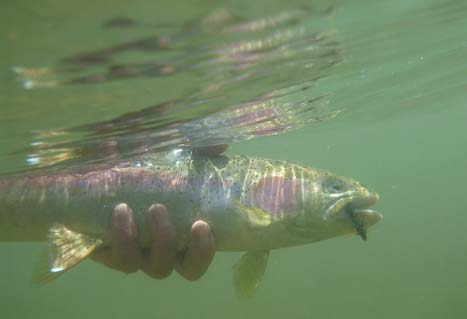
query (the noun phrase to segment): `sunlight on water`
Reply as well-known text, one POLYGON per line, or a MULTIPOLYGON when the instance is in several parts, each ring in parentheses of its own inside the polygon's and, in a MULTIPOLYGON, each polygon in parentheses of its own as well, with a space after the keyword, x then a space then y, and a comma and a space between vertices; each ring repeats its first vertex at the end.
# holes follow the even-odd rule
MULTIPOLYGON (((69 94, 77 95, 77 90, 86 90, 86 86, 107 86, 116 81, 131 86, 135 80, 146 81, 176 78, 178 85, 190 87, 174 98, 121 115, 113 119, 77 126, 70 126, 38 131, 33 138, 27 163, 33 166, 44 167, 72 160, 75 165, 91 161, 120 157, 176 147, 188 147, 230 143, 254 137, 280 133, 337 115, 338 111, 329 106, 326 94, 313 93, 316 82, 326 76, 341 59, 338 45, 332 32, 323 32, 309 23, 312 17, 328 18, 332 10, 322 11, 302 6, 263 17, 246 19, 227 9, 214 9, 206 15, 183 24, 168 33, 163 26, 121 17, 114 18, 95 28, 99 31, 103 29, 100 43, 104 43, 109 32, 129 28, 151 32, 151 35, 65 56, 49 64, 36 67, 16 66, 12 69, 25 90, 49 90, 52 95, 61 87, 67 87, 69 94)), ((24 148, 16 153, 18 157, 28 151, 24 148)), ((164 99, 164 91, 160 91, 160 99, 164 99)))
POLYGON ((123 275, 87 261, 55 282, 40 288, 30 286, 30 275, 41 244, 0 244, 3 260, 1 268, 0 318, 168 317, 177 318, 314 318, 465 318, 467 247, 464 182, 467 177, 467 135, 465 128, 467 24, 467 5, 462 1, 321 1, 305 4, 298 1, 222 2, 202 1, 157 3, 120 1, 69 5, 50 0, 40 5, 27 0, 0 5, 0 36, 7 45, 0 52, 0 169, 3 174, 49 165, 87 165, 91 162, 179 146, 191 146, 234 142, 227 153, 274 158, 329 169, 362 182, 382 196, 377 208, 385 219, 371 232, 367 243, 353 236, 272 252, 262 287, 250 303, 238 302, 232 287, 231 268, 240 255, 233 253, 218 253, 210 270, 200 281, 188 283, 174 274, 168 280, 154 281, 141 274, 123 275))

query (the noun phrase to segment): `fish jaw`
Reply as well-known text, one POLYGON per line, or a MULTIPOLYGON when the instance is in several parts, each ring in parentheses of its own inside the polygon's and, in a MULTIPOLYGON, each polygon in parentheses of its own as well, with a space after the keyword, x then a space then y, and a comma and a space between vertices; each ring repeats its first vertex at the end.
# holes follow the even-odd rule
POLYGON ((367 240, 367 229, 376 224, 383 218, 382 214, 371 208, 371 207, 375 205, 379 198, 379 196, 376 192, 370 191, 364 188, 362 188, 357 191, 352 192, 339 197, 327 207, 322 217, 326 221, 331 223, 337 220, 349 220, 355 232, 365 241, 367 240))
POLYGON ((366 189, 362 188, 361 190, 342 194, 336 196, 336 200, 331 202, 329 206, 326 208, 322 217, 323 219, 328 221, 337 216, 342 212, 344 208, 348 210, 356 211, 363 210, 368 210, 370 207, 375 205, 379 198, 379 195, 375 192, 370 191, 366 189))

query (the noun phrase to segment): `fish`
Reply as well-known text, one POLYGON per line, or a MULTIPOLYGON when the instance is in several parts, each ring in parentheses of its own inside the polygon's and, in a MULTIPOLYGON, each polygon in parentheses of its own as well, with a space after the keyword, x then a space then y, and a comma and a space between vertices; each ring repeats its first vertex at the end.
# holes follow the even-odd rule
POLYGON ((127 161, 76 169, 50 170, 0 178, 0 241, 48 241, 48 246, 44 261, 35 269, 35 280, 46 282, 51 281, 82 261, 98 248, 110 246, 110 231, 113 208, 123 201, 132 207, 141 247, 149 247, 150 234, 147 222, 147 209, 155 202, 166 205, 177 232, 178 250, 186 248, 188 231, 195 220, 204 220, 210 225, 218 251, 245 252, 233 268, 234 287, 241 299, 250 299, 262 282, 271 250, 316 242, 348 234, 356 234, 366 240, 368 228, 383 219, 380 213, 372 209, 379 197, 377 193, 369 190, 353 179, 339 176, 326 170, 298 165, 284 161, 234 155, 210 154, 185 150, 173 150, 168 152, 147 154, 127 161))

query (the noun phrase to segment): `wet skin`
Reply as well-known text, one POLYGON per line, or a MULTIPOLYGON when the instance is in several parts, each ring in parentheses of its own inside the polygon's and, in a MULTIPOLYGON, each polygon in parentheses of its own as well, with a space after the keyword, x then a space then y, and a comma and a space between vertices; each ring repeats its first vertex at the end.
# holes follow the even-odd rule
MULTIPOLYGON (((183 277, 189 281, 193 281, 202 277, 207 270, 214 256, 215 250, 215 240, 207 222, 200 220, 193 223, 190 230, 187 249, 183 253, 177 252, 176 231, 166 207, 161 204, 153 204, 148 210, 148 215, 152 241, 150 249, 143 249, 139 246, 138 239, 137 227, 134 221, 132 210, 126 203, 120 203, 113 210, 111 236, 112 240, 111 247, 100 249, 91 254, 92 259, 116 270, 126 273, 133 273, 141 270, 152 278, 163 279, 170 275, 174 269, 183 277)), ((194 150, 197 154, 210 155, 217 155, 223 153, 229 146, 222 144, 198 148, 194 150)))
POLYGON ((207 223, 201 220, 194 222, 189 233, 187 250, 182 253, 177 252, 176 232, 165 206, 160 204, 153 204, 148 211, 148 216, 152 239, 152 246, 148 249, 139 248, 137 229, 131 208, 126 203, 121 203, 114 208, 112 222, 112 247, 100 249, 93 253, 91 258, 113 269, 126 273, 133 273, 139 270, 143 271, 152 278, 161 279, 170 275, 174 269, 183 277, 190 281, 198 280, 206 271, 214 257, 215 249, 215 244, 213 236, 207 223))

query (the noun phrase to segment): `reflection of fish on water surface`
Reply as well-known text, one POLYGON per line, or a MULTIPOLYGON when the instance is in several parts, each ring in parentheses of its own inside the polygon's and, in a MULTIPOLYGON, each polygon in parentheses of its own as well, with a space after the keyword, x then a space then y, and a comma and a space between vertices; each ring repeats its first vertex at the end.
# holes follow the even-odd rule
POLYGON ((33 241, 49 239, 50 251, 46 266, 37 272, 37 280, 50 281, 88 256, 94 249, 108 245, 110 220, 113 209, 120 202, 127 202, 133 209, 140 236, 139 240, 143 247, 149 243, 149 234, 146 223, 146 209, 155 201, 165 204, 171 213, 171 218, 176 226, 180 250, 185 246, 185 235, 194 221, 201 219, 209 223, 213 232, 218 250, 229 251, 247 251, 234 268, 234 282, 237 290, 242 297, 248 297, 252 295, 263 277, 270 249, 310 243, 350 233, 357 233, 365 240, 367 228, 381 220, 381 215, 369 208, 377 201, 379 195, 368 190, 352 179, 337 176, 327 171, 299 166, 281 161, 232 156, 212 155, 208 156, 196 155, 188 151, 177 150, 166 153, 147 155, 141 158, 112 166, 91 168, 78 172, 64 170, 26 176, 18 176, 0 180, 0 239, 4 241, 33 241))
MULTIPOLYGON (((194 147, 215 144, 226 144, 254 137, 276 134, 336 116, 340 111, 329 107, 326 92, 313 92, 319 80, 326 77, 341 60, 338 44, 329 33, 318 32, 304 23, 314 11, 302 8, 264 18, 242 21, 225 10, 217 11, 202 20, 184 27, 174 35, 166 36, 170 40, 167 49, 173 47, 176 53, 173 59, 162 55, 157 63, 152 60, 117 63, 78 63, 62 61, 61 65, 73 66, 73 70, 81 70, 72 76, 63 69, 17 69, 27 88, 52 87, 63 85, 85 83, 90 84, 110 80, 127 80, 144 76, 170 76, 183 73, 194 80, 189 82, 192 90, 173 99, 161 101, 110 120, 73 127, 37 132, 33 142, 28 164, 42 167, 64 162, 115 158, 115 154, 136 155, 149 151, 162 151, 178 147, 194 147), (96 66, 106 70, 102 73, 95 73, 96 66), (59 80, 47 78, 57 76, 59 80)), ((86 53, 85 56, 105 56, 115 61, 123 50, 133 50, 137 40, 118 45, 114 47, 86 53)), ((157 56, 159 50, 142 50, 144 53, 157 56)))
MULTIPOLYGON (((307 7, 294 10, 286 11, 272 16, 253 20, 244 20, 227 10, 221 9, 213 12, 204 18, 187 24, 171 34, 145 36, 137 39, 115 44, 109 47, 82 53, 63 58, 55 66, 36 68, 16 67, 15 71, 24 82, 24 88, 48 88, 62 85, 81 84, 91 84, 117 80, 171 76, 185 72, 196 71, 209 72, 210 68, 216 72, 220 69, 235 71, 257 68, 264 65, 273 65, 272 62, 285 64, 295 61, 304 65, 310 63, 317 55, 332 54, 336 49, 331 39, 323 34, 316 33, 304 24, 311 14, 317 13, 307 7), (141 60, 128 62, 123 56, 130 51, 141 55, 141 60)), ((146 25, 129 19, 120 17, 108 22, 107 26, 115 26, 121 24, 128 26, 137 26, 146 25)), ((326 11, 318 14, 325 15, 330 13, 326 11)))
POLYGON ((276 135, 336 117, 341 112, 329 110, 326 96, 309 97, 309 91, 314 83, 304 83, 295 87, 270 92, 251 101, 231 106, 213 114, 199 115, 192 119, 184 119, 183 112, 188 109, 194 109, 198 104, 196 98, 162 103, 139 111, 124 114, 112 120, 88 124, 78 127, 61 130, 42 131, 36 135, 33 150, 29 152, 28 163, 35 167, 44 167, 60 164, 61 166, 105 161, 110 160, 122 159, 151 152, 159 152, 179 148, 189 148, 220 144, 228 144, 261 136, 276 135), (288 102, 291 97, 295 97, 296 103, 288 102))
MULTIPOLYGON (((27 162, 31 165, 42 167, 60 163, 91 160, 115 159, 115 155, 135 155, 150 151, 160 151, 178 147, 194 147, 213 144, 227 144, 252 137, 276 134, 311 123, 335 116, 339 110, 329 108, 326 92, 308 92, 315 87, 315 83, 329 74, 333 66, 341 60, 338 44, 329 33, 318 32, 305 23, 312 14, 329 15, 329 9, 318 11, 303 7, 269 16, 245 20, 224 9, 215 11, 204 18, 180 27, 173 34, 158 36, 152 35, 143 39, 131 40, 102 49, 80 54, 63 59, 54 66, 37 68, 16 67, 17 74, 24 80, 24 87, 30 89, 46 88, 75 84, 93 84, 113 80, 129 80, 140 77, 169 76, 184 73, 190 80, 189 92, 183 92, 175 99, 164 100, 162 95, 158 95, 159 102, 113 119, 74 127, 68 127, 36 132, 27 162), (121 53, 136 50, 140 52, 145 59, 120 62, 121 53), (165 43, 164 49, 147 45, 157 38, 165 43), (173 50, 170 58, 164 54, 165 50, 173 50)), ((142 25, 119 17, 106 27, 120 25, 142 25)), ((107 94, 112 96, 111 86, 107 94)))

